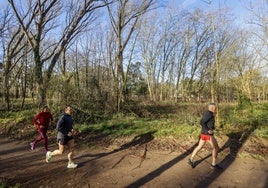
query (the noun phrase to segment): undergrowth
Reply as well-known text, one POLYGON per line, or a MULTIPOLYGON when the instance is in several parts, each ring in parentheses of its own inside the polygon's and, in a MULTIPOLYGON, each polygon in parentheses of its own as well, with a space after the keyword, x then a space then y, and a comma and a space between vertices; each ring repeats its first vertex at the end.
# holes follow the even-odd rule
MULTIPOLYGON (((79 118, 79 113, 74 108, 74 116, 75 128, 82 134, 100 134, 111 137, 116 138, 124 136, 134 136, 146 133, 147 132, 153 132, 153 136, 161 138, 169 137, 180 138, 186 138, 189 136, 196 137, 200 132, 200 126, 199 121, 207 107, 206 104, 167 104, 163 105, 155 105, 134 107, 133 110, 126 110, 126 113, 120 113, 109 116, 102 117, 97 121, 92 121, 88 120, 90 116, 83 123, 79 118)), ((225 134, 229 134, 235 132, 239 132, 243 131, 256 136, 264 138, 268 138, 267 124, 268 104, 252 104, 248 106, 241 106, 233 104, 221 104, 220 107, 220 120, 219 118, 220 125, 217 125, 217 130, 225 134)), ((27 109, 29 110, 4 112, 0 116, 1 133, 3 133, 16 135, 18 131, 25 128, 26 130, 21 133, 23 138, 23 134, 27 135, 27 130, 35 131, 32 122, 34 114, 38 112, 31 109, 27 109)), ((62 112, 56 111, 55 114, 51 108, 55 121, 52 123, 54 128, 59 116, 62 112)))

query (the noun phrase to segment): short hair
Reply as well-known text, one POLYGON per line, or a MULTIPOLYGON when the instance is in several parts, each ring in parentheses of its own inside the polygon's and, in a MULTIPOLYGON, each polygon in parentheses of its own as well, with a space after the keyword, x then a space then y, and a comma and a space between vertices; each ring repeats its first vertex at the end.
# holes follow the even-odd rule
POLYGON ((43 106, 42 110, 46 109, 47 108, 49 107, 46 105, 44 106, 43 106))
POLYGON ((213 102, 211 102, 211 104, 210 102, 208 106, 215 106, 217 105, 213 102))
POLYGON ((64 109, 65 112, 68 107, 72 108, 72 106, 70 105, 66 105, 64 109))

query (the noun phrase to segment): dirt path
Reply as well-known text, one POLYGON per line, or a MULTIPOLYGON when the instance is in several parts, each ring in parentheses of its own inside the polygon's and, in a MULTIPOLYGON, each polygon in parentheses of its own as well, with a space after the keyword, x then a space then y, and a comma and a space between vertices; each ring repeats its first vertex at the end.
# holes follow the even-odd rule
MULTIPOLYGON (((191 149, 183 151, 170 152, 166 151, 153 151, 149 149, 146 153, 143 147, 136 148, 108 149, 88 149, 84 147, 80 147, 76 148, 75 162, 80 164, 77 169, 66 169, 66 155, 54 157, 50 163, 45 163, 45 154, 40 144, 35 151, 30 151, 27 142, 14 141, 1 137, 0 142, 0 179, 13 185, 17 183, 22 187, 82 187, 99 188, 128 187, 161 188, 166 187, 170 188, 191 187, 235 187, 248 188, 252 187, 261 188, 268 187, 268 164, 267 160, 259 160, 246 156, 242 156, 232 153, 228 147, 224 148, 219 155, 220 164, 225 168, 221 171, 214 171, 209 168, 210 159, 209 151, 204 149, 200 153, 198 158, 200 163, 194 170, 187 163, 191 149)), ((56 149, 56 145, 52 145, 49 149, 56 149)))

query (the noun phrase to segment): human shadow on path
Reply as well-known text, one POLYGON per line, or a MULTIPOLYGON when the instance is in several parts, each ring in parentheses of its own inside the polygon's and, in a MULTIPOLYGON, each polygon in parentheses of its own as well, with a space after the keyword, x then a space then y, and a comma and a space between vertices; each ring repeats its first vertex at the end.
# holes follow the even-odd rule
MULTIPOLYGON (((229 137, 225 144, 221 147, 219 152, 223 151, 224 149, 229 148, 230 150, 229 154, 225 156, 223 160, 218 164, 223 167, 223 170, 211 170, 207 176, 206 177, 206 178, 199 182, 198 183, 195 187, 207 187, 217 178, 221 175, 221 173, 225 171, 234 161, 240 149, 251 134, 256 128, 257 127, 253 126, 249 129, 244 131, 236 132, 228 134, 226 135, 229 137)), ((209 155, 204 158, 207 158, 212 155, 209 155)), ((203 160, 205 159, 200 159, 203 160)))
POLYGON ((153 134, 157 131, 151 131, 149 132, 135 136, 131 141, 125 144, 124 144, 117 149, 115 149, 110 152, 105 153, 91 154, 86 154, 78 157, 75 159, 79 159, 89 157, 93 157, 93 159, 87 160, 83 162, 79 163, 79 166, 82 166, 88 162, 94 160, 99 159, 106 156, 110 155, 129 148, 135 146, 140 146, 145 144, 153 140, 154 138, 153 134))
MULTIPOLYGON (((230 148, 230 152, 220 163, 220 164, 223 168, 223 170, 219 171, 213 170, 210 172, 209 177, 199 181, 195 187, 208 187, 217 177, 221 175, 221 171, 222 172, 228 168, 234 161, 240 148, 242 147, 243 143, 247 140, 251 133, 255 130, 255 126, 252 126, 251 128, 243 132, 238 132, 227 134, 228 138, 229 137, 225 144, 221 147, 220 152, 227 148, 230 148)), ((188 156, 190 154, 191 154, 194 149, 198 144, 197 142, 195 145, 181 155, 161 166, 155 170, 143 177, 127 186, 127 188, 130 188, 139 187, 145 184, 158 176, 166 170, 170 168, 181 160, 188 156)), ((197 161, 197 165, 201 163, 203 161, 211 156, 211 154, 197 161)))

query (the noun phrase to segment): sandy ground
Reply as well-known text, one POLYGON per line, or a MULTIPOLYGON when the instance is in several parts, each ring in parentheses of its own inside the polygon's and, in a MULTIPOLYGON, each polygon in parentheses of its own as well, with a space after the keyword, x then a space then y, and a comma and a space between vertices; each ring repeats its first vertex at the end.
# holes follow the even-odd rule
MULTIPOLYGON (((159 151, 148 148, 145 153, 145 145, 138 147, 127 147, 119 148, 113 147, 92 149, 84 146, 76 146, 74 161, 80 165, 75 169, 66 169, 67 159, 66 153, 60 156, 55 156, 50 163, 45 163, 45 153, 41 144, 33 151, 30 150, 28 142, 13 140, 2 137, 0 139, 0 179, 10 185, 17 183, 20 187, 74 187, 81 188, 86 187, 95 188, 132 187, 155 188, 172 188, 213 187, 264 188, 268 187, 268 162, 264 159, 261 160, 245 154, 233 151, 232 147, 223 146, 226 140, 219 144, 223 148, 219 154, 218 160, 220 164, 224 169, 220 171, 210 169, 210 165, 211 157, 209 148, 205 148, 201 150, 196 159, 198 163, 197 167, 193 169, 187 164, 188 159, 192 150, 192 146, 186 150, 166 151, 159 151)), ((50 147, 51 150, 58 148, 54 143, 50 147)))

